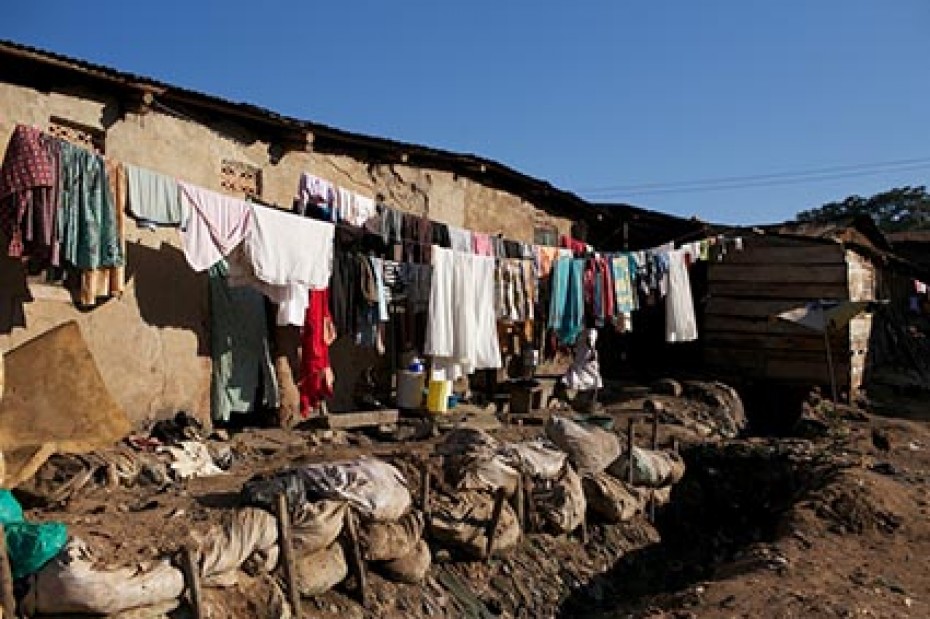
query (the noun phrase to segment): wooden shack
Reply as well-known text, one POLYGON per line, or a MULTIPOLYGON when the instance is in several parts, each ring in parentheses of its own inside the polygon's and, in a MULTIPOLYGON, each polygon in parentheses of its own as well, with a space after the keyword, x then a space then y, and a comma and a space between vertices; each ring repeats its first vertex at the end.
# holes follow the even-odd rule
MULTIPOLYGON (((708 270, 708 298, 704 313, 703 343, 705 363, 720 375, 739 380, 761 381, 797 386, 830 386, 824 334, 776 318, 779 313, 819 300, 869 300, 888 299, 900 304, 909 273, 905 262, 890 254, 891 247, 869 217, 828 225, 783 225, 743 231, 741 251, 729 251, 711 263, 708 270)), ((873 315, 861 314, 846 326, 831 333, 830 345, 838 390, 849 398, 855 397, 862 386, 871 359, 869 353, 873 329, 873 315)))

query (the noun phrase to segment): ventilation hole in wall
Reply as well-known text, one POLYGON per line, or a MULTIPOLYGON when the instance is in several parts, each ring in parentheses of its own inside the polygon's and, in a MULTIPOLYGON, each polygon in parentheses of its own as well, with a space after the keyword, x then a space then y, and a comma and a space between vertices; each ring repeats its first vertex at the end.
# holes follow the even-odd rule
POLYGON ((223 159, 220 170, 220 184, 221 188, 231 193, 254 197, 262 197, 262 172, 260 168, 243 162, 223 159))
POLYGON ((105 130, 84 125, 59 117, 50 117, 48 133, 61 139, 101 155, 105 154, 105 130))

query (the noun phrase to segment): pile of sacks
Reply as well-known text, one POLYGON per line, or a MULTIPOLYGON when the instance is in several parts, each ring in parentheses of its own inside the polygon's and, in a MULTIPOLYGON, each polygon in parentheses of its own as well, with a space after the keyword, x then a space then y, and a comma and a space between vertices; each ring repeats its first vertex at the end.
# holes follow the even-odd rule
MULTIPOLYGON (((478 430, 454 430, 436 447, 443 460, 443 481, 430 500, 428 513, 413 508, 409 486, 399 471, 389 463, 373 458, 305 465, 249 480, 242 489, 243 508, 228 513, 222 522, 196 535, 196 568, 205 587, 234 587, 243 573, 275 583, 271 575, 279 563, 278 527, 273 513, 279 494, 287 497, 299 592, 304 597, 317 596, 349 577, 349 518, 358 519, 357 540, 361 557, 370 567, 390 580, 415 584, 424 581, 432 561, 430 542, 468 560, 506 553, 516 545, 525 529, 565 535, 581 527, 589 516, 610 523, 626 522, 642 512, 648 501, 667 502, 672 486, 682 478, 685 466, 677 454, 633 447, 632 453, 623 453, 618 435, 596 427, 586 427, 565 418, 553 417, 546 426, 546 437, 515 443, 501 442, 478 430)), ((178 606, 185 587, 182 571, 169 559, 131 566, 101 567, 87 542, 71 536, 62 550, 31 578, 26 611, 35 614, 113 614, 140 607, 166 612, 178 606)))
MULTIPOLYGON (((241 494, 246 507, 227 513, 221 522, 195 534, 195 565, 204 587, 236 587, 243 573, 253 577, 266 577, 277 588, 270 576, 277 566, 280 553, 278 524, 272 514, 278 494, 284 493, 288 502, 299 592, 306 597, 320 595, 348 577, 346 522, 350 510, 359 517, 359 540, 364 559, 387 578, 416 584, 424 579, 431 563, 430 550, 423 539, 424 517, 413 509, 406 481, 394 466, 376 459, 363 457, 356 460, 309 465, 255 478, 246 483, 241 494)), ((71 537, 61 552, 31 578, 26 611, 35 614, 77 614, 108 615, 143 607, 154 614, 168 612, 177 607, 184 590, 183 572, 169 558, 130 566, 102 567, 89 544, 77 537, 71 537)))
POLYGON ((659 505, 669 502, 672 486, 684 476, 684 463, 678 454, 634 447, 631 454, 623 453, 620 439, 616 434, 597 427, 588 427, 555 415, 546 426, 546 437, 517 443, 501 443, 486 433, 476 430, 452 431, 436 449, 444 458, 444 477, 454 491, 437 499, 438 508, 431 514, 429 530, 436 541, 473 559, 486 556, 487 528, 495 496, 500 492, 511 501, 504 504, 491 552, 500 552, 516 544, 523 528, 564 535, 575 531, 589 517, 608 523, 625 522, 643 512, 650 500, 659 505), (512 507, 522 503, 526 520, 520 523, 512 507))

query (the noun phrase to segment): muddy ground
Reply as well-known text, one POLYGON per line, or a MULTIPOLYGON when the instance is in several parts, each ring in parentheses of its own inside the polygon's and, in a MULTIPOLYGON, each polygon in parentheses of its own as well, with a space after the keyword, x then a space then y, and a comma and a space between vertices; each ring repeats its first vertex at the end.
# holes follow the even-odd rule
MULTIPOLYGON (((621 525, 590 523, 586 539, 529 534, 510 555, 487 562, 457 563, 438 551, 426 582, 418 586, 393 583, 372 574, 367 608, 357 604, 353 581, 303 604, 306 617, 930 617, 930 522, 927 515, 930 468, 930 428, 925 422, 897 420, 855 412, 821 415, 819 422, 796 428, 798 437, 722 439, 707 435, 707 423, 681 423, 681 419, 710 419, 705 402, 669 395, 658 398, 670 413, 660 427, 659 444, 676 442, 689 467, 684 480, 673 489, 671 504, 657 512, 654 523, 643 517, 621 525)), ((397 443, 362 433, 256 430, 231 435, 227 442, 237 457, 227 474, 154 488, 151 484, 112 490, 92 485, 66 504, 30 509, 29 518, 60 520, 91 543, 102 565, 124 565, 172 553, 186 544, 192 530, 202 530, 238 504, 241 484, 257 473, 279 470, 295 463, 340 458, 364 453, 382 456, 398 466, 416 491, 419 466, 437 438, 397 443)), ((243 577, 234 589, 208 589, 206 599, 212 617, 273 617, 271 600, 281 592, 269 579, 243 577)), ((643 408, 642 398, 607 407, 618 431, 643 408)), ((540 435, 540 426, 506 425, 493 433, 508 439, 540 435)), ((648 430, 642 429, 637 442, 647 442, 648 430)), ((191 616, 184 607, 169 616, 191 616)))

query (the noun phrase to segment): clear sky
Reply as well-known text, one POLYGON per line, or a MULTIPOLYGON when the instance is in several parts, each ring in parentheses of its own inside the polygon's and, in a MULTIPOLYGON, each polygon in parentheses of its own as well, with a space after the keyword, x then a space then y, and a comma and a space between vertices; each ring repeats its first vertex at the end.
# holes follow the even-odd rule
POLYGON ((5 3, 0 22, 0 37, 341 128, 489 157, 589 198, 624 202, 722 223, 759 223, 790 218, 799 210, 853 194, 868 195, 893 186, 930 184, 930 0, 626 1, 468 0, 210 1, 30 1, 5 3), (706 180, 736 177, 724 191, 709 191, 706 180))

